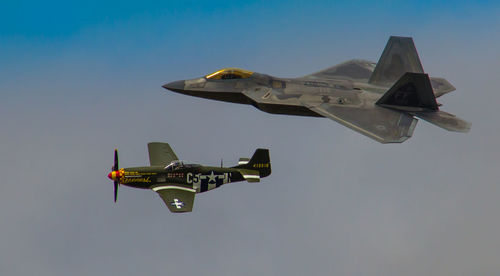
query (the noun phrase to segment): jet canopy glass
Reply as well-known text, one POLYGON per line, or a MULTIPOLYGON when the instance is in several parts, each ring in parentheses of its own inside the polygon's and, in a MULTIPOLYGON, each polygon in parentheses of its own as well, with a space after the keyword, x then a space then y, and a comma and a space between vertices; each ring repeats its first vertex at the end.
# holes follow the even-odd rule
POLYGON ((218 80, 235 79, 243 79, 248 78, 254 73, 252 72, 247 70, 236 68, 226 68, 221 70, 220 70, 206 76, 204 76, 208 79, 218 80))

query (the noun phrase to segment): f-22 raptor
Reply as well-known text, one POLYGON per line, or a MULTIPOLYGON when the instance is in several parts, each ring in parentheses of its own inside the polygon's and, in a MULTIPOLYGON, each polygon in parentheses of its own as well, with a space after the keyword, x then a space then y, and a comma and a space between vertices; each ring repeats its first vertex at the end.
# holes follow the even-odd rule
POLYGON ((223 69, 199 78, 177 81, 166 84, 163 87, 172 91, 192 96, 233 103, 248 104, 268 113, 331 118, 335 121, 381 143, 401 143, 411 137, 418 120, 414 117, 422 119, 450 131, 467 132, 471 128, 469 123, 439 109, 440 104, 435 99, 456 89, 444 78, 429 77, 424 71, 412 39, 408 37, 390 37, 378 63, 362 60, 351 60, 309 75, 297 78, 282 78, 235 68, 223 69))
POLYGON ((223 167, 216 167, 203 166, 198 164, 187 164, 180 161, 168 143, 152 142, 148 144, 150 166, 141 167, 119 168, 118 155, 117 149, 115 150, 114 159, 114 164, 108 178, 114 181, 114 200, 117 200, 118 185, 120 184, 136 188, 146 189, 150 189, 158 193, 165 203, 171 212, 178 213, 187 212, 191 212, 193 207, 195 195, 197 193, 202 193, 219 187, 224 184, 247 180, 247 182, 259 182, 261 178, 265 177, 271 174, 271 166, 268 149, 257 149, 251 159, 241 157, 237 166, 227 168, 223 167))

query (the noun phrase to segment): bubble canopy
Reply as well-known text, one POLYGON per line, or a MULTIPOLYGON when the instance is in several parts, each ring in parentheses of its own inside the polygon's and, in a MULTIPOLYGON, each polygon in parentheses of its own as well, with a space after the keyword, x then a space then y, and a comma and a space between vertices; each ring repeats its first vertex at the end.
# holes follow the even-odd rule
POLYGON ((247 70, 236 68, 226 68, 217 71, 211 74, 205 76, 206 79, 218 80, 235 79, 243 79, 248 78, 254 73, 252 72, 247 70))
POLYGON ((183 161, 179 160, 175 160, 165 167, 165 170, 170 171, 171 171, 183 168, 190 168, 201 167, 201 165, 199 164, 194 164, 186 163, 183 161))

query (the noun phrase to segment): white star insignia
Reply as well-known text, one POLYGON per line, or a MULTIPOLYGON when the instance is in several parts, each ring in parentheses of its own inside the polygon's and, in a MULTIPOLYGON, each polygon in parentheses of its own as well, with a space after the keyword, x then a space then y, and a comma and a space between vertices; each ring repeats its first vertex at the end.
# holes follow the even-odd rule
POLYGON ((217 182, 216 181, 217 174, 216 176, 212 170, 210 175, 208 175, 209 180, 208 178, 208 181, 209 183, 213 181, 213 182, 217 182))

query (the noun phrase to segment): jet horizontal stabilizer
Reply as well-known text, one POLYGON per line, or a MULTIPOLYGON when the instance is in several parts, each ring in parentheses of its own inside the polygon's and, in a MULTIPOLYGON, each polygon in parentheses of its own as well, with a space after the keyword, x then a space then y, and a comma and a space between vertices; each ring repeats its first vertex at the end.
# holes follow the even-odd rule
POLYGON ((430 77, 431 84, 434 92, 435 97, 437 98, 443 95, 453 91, 457 89, 456 88, 444 78, 440 78, 430 77))
MULTIPOLYGON (((427 74, 419 73, 413 73, 407 72, 375 103, 378 105, 384 107, 406 112, 447 130, 459 132, 469 132, 471 124, 459 118, 452 114, 439 110, 435 94, 432 87, 431 82, 427 74)), ((446 83, 442 84, 448 87, 443 89, 449 89, 454 87, 443 79, 446 83)))
POLYGON ((411 114, 418 117, 428 122, 445 129, 449 131, 462 132, 468 132, 471 127, 471 123, 470 123, 459 118, 452 114, 442 111, 435 111, 431 112, 415 112, 411 114))

